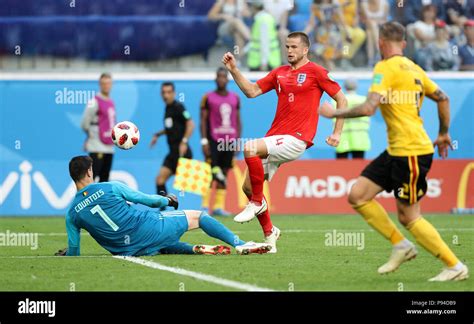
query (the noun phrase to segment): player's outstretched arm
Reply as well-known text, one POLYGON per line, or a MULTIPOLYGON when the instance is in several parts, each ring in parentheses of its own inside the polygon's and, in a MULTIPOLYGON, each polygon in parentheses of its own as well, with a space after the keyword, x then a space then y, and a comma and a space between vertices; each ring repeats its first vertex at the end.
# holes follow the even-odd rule
POLYGON ((159 195, 149 195, 133 189, 120 182, 113 182, 113 190, 115 194, 130 202, 142 204, 153 208, 157 208, 171 205, 171 200, 167 197, 159 195))
POLYGON ((334 109, 330 103, 324 102, 321 106, 319 110, 319 114, 327 118, 354 118, 366 116, 372 116, 375 112, 381 101, 382 97, 380 94, 374 92, 370 92, 365 102, 360 105, 352 108, 334 109))
POLYGON ((436 102, 437 104, 439 120, 440 123, 438 136, 437 137, 433 144, 438 147, 439 156, 443 158, 447 158, 448 154, 448 149, 453 148, 451 140, 449 133, 450 117, 450 109, 449 98, 441 89, 437 88, 437 90, 430 94, 427 93, 426 96, 436 102))
POLYGON ((73 222, 70 216, 68 211, 66 214, 66 228, 68 239, 68 248, 57 252, 62 252, 62 253, 56 255, 78 256, 80 255, 80 230, 73 222))
POLYGON ((243 75, 238 68, 235 58, 232 53, 228 52, 223 55, 222 62, 231 74, 234 80, 245 95, 249 98, 253 98, 258 96, 263 93, 258 84, 250 82, 247 78, 243 76, 243 75))

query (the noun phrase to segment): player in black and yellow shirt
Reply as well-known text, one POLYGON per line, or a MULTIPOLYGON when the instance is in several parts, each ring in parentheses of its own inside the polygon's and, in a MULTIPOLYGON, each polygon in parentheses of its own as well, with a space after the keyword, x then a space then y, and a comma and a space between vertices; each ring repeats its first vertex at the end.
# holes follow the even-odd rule
POLYGON ((439 156, 447 158, 448 148, 452 146, 449 133, 450 113, 449 100, 447 96, 426 74, 421 68, 403 55, 405 28, 397 22, 387 22, 380 27, 379 47, 383 58, 375 67, 373 79, 366 102, 354 108, 334 110, 328 102, 320 107, 320 114, 328 118, 341 117, 349 118, 373 115, 379 106, 387 127, 388 139, 388 148, 365 168, 349 193, 349 201, 357 212, 375 229, 392 243, 393 250, 389 261, 377 270, 382 275, 396 270, 403 262, 413 259, 417 254, 414 244, 407 240, 391 220, 383 207, 373 198, 383 190, 393 191, 396 199, 399 220, 415 238, 418 243, 444 263, 446 267, 440 274, 429 281, 462 280, 468 278, 468 268, 457 258, 432 225, 421 216, 419 201, 425 194, 427 189, 426 175, 431 168, 434 146, 438 147, 439 156), (425 96, 437 102, 440 127, 437 139, 432 143, 423 126, 420 110, 425 96))

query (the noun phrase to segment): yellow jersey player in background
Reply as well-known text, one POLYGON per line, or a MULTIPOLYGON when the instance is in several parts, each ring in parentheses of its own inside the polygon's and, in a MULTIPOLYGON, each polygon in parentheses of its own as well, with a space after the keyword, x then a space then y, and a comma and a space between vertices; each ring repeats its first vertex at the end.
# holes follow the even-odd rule
POLYGON ((320 114, 329 118, 341 117, 348 118, 373 115, 379 106, 387 127, 388 137, 388 148, 367 166, 351 189, 349 196, 349 202, 358 213, 376 230, 392 243, 393 249, 389 261, 377 269, 380 274, 392 273, 403 263, 416 257, 417 251, 414 244, 406 239, 389 217, 386 211, 375 199, 376 195, 384 190, 389 192, 393 190, 395 195, 399 221, 415 238, 420 245, 443 262, 447 266, 440 274, 430 279, 432 281, 462 280, 468 278, 468 268, 455 255, 441 237, 436 229, 421 215, 419 200, 425 195, 427 188, 426 176, 431 167, 434 150, 434 145, 438 147, 439 156, 446 158, 448 154, 448 148, 453 146, 448 132, 450 120, 449 98, 426 74, 421 68, 403 55, 403 50, 406 46, 405 37, 405 28, 397 22, 387 22, 380 27, 379 46, 383 59, 375 66, 373 78, 367 99, 364 103, 351 109, 335 109, 327 102, 320 107, 320 114), (437 102, 440 124, 438 138, 432 143, 423 126, 420 109, 425 96, 437 102))

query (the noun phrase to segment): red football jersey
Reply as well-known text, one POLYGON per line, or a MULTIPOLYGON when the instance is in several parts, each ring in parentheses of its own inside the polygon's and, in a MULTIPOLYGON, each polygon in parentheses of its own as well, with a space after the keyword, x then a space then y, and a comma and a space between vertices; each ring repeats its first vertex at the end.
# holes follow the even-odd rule
POLYGON ((290 65, 282 66, 273 70, 266 76, 256 82, 264 94, 274 88, 278 96, 278 103, 275 117, 273 121, 270 129, 265 136, 280 135, 291 135, 307 142, 307 147, 312 146, 314 137, 316 133, 319 116, 318 113, 321 95, 325 92, 332 97, 341 90, 340 86, 328 76, 328 71, 322 67, 312 62, 309 62, 297 69, 293 70, 290 65))

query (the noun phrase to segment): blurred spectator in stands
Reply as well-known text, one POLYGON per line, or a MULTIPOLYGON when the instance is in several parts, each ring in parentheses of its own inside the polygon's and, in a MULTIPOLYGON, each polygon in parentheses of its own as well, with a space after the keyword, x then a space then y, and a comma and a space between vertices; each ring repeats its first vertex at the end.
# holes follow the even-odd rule
POLYGON ((459 51, 460 65, 460 71, 474 71, 474 20, 467 20, 464 24, 464 34, 466 38, 466 44, 460 47, 459 51))
POLYGON ((334 17, 338 15, 339 5, 330 0, 314 0, 311 7, 312 13, 309 21, 304 31, 308 34, 313 34, 313 44, 311 47, 311 52, 315 55, 317 60, 322 65, 329 70, 335 69, 335 60, 340 59, 342 56, 343 42, 340 30, 341 26, 338 26, 337 21, 334 17))
POLYGON ((421 16, 423 7, 429 5, 434 5, 437 10, 437 18, 441 20, 446 20, 445 0, 405 0, 403 1, 397 0, 392 2, 392 8, 393 20, 395 20, 406 26, 410 24, 415 23, 421 16))
POLYGON ((426 69, 427 45, 434 41, 436 36, 435 32, 436 12, 436 7, 433 5, 428 5, 423 7, 421 15, 421 20, 416 21, 415 23, 411 25, 407 28, 407 32, 414 41, 414 58, 417 64, 421 66, 426 69))
POLYGON ((264 0, 253 0, 251 4, 251 10, 254 15, 254 20, 251 29, 251 37, 247 60, 247 66, 253 71, 268 71, 277 67, 280 66, 282 61, 280 53, 280 48, 278 36, 278 32, 276 22, 272 15, 264 9, 264 0))
POLYGON ((428 5, 423 7, 421 16, 421 20, 416 21, 413 25, 413 28, 415 40, 415 49, 423 48, 424 47, 435 39, 435 33, 436 11, 436 7, 433 5, 428 5))
POLYGON ((343 46, 341 66, 345 68, 351 67, 351 61, 363 44, 366 38, 366 32, 360 27, 359 22, 358 0, 338 0, 340 10, 338 10, 337 18, 342 26, 341 31, 342 32, 343 46))
MULTIPOLYGON (((238 50, 242 55, 245 44, 250 40, 250 30, 244 22, 242 18, 250 16, 250 12, 245 0, 217 0, 208 13, 208 18, 211 20, 220 22, 218 29, 218 36, 220 40, 228 36, 232 37, 234 42, 238 50)), ((236 56, 237 60, 240 56, 236 56)))
POLYGON ((115 124, 115 105, 113 101, 110 97, 110 93, 112 88, 112 79, 111 75, 107 73, 103 73, 99 79, 100 93, 88 102, 82 118, 81 127, 86 133, 86 140, 83 148, 88 152, 93 161, 93 176, 99 178, 99 182, 105 182, 109 181, 109 176, 112 164, 114 149, 113 141, 111 137, 112 129, 115 124))
POLYGON ((435 32, 436 36, 434 41, 428 44, 426 54, 426 64, 425 68, 429 71, 452 70, 457 70, 459 61, 458 57, 453 50, 453 45, 449 41, 450 36, 448 30, 447 25, 444 21, 438 20, 435 24, 435 32))
POLYGON ((280 45, 280 53, 282 60, 286 55, 286 38, 289 33, 288 26, 288 19, 290 11, 294 8, 294 0, 264 0, 264 9, 272 15, 275 20, 278 32, 278 36, 280 45))
POLYGON ((376 62, 380 59, 380 54, 378 48, 378 43, 379 29, 380 25, 387 21, 389 10, 389 6, 387 0, 361 0, 361 12, 366 29, 367 35, 367 41, 366 43, 368 63, 369 66, 374 66, 376 62))
MULTIPOLYGON (((350 155, 354 159, 363 159, 366 151, 370 150, 371 144, 369 135, 370 121, 370 117, 360 117, 356 118, 349 118, 345 120, 344 125, 339 144, 336 148, 336 159, 347 159, 350 155)), ((357 94, 357 80, 350 78, 344 82, 344 85, 348 108, 351 108, 359 105, 365 102, 366 98, 365 96, 357 94)))
POLYGON ((446 20, 447 24, 457 27, 453 30, 456 36, 461 32, 464 24, 468 19, 474 19, 474 0, 447 0, 445 5, 447 14, 447 18, 446 20))

